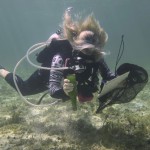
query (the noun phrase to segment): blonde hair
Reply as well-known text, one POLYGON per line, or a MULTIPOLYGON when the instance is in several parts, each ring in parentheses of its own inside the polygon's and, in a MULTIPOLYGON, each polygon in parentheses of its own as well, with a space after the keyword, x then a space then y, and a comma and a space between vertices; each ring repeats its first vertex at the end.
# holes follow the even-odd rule
POLYGON ((100 25, 100 24, 95 18, 93 14, 91 14, 85 18, 83 19, 79 19, 78 17, 78 19, 74 21, 71 16, 72 15, 67 12, 65 12, 63 19, 63 34, 64 38, 65 38, 74 43, 75 43, 77 39, 78 41, 78 38, 79 34, 83 31, 92 31, 94 34, 94 39, 95 39, 93 44, 96 46, 99 46, 100 48, 104 47, 105 44, 108 38, 107 34, 104 30, 100 25))

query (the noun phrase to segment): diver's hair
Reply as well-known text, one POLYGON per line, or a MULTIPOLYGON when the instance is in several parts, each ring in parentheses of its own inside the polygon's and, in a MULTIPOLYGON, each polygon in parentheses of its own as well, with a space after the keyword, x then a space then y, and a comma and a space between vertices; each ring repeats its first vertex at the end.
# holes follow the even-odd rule
POLYGON ((78 38, 79 34, 83 31, 92 31, 94 34, 95 42, 93 44, 100 47, 100 48, 104 47, 105 44, 108 38, 108 36, 106 32, 104 30, 100 25, 99 21, 95 19, 94 15, 93 14, 93 13, 88 16, 85 18, 84 19, 78 18, 74 21, 71 16, 72 15, 67 12, 65 12, 63 19, 63 34, 64 38, 65 38, 74 43, 74 42, 79 39, 78 38))

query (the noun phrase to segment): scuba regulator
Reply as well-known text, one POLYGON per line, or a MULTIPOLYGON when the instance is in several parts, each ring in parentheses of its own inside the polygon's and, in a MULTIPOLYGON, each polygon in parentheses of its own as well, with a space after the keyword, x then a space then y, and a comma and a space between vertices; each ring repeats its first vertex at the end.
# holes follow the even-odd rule
POLYGON ((95 63, 94 57, 93 56, 84 54, 84 53, 79 50, 74 49, 72 52, 72 57, 71 59, 69 58, 66 59, 65 66, 74 71, 74 73, 82 73, 87 69, 86 65, 87 67, 87 61, 93 63, 95 63))

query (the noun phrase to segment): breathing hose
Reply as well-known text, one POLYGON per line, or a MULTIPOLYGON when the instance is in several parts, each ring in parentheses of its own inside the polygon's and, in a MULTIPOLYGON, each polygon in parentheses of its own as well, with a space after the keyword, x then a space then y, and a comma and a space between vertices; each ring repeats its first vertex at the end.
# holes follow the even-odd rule
POLYGON ((30 55, 34 52, 39 50, 40 49, 44 50, 42 49, 46 48, 47 44, 50 44, 46 42, 46 43, 44 42, 42 43, 38 43, 30 47, 27 51, 26 55, 24 56, 19 60, 14 68, 13 75, 14 85, 15 83, 16 89, 17 91, 23 100, 28 104, 32 106, 41 107, 46 107, 51 106, 59 102, 60 101, 62 100, 58 100, 54 102, 49 103, 51 104, 47 104, 43 105, 45 104, 40 105, 34 104, 28 101, 22 94, 18 86, 16 79, 16 71, 18 67, 22 62, 23 60, 27 59, 27 60, 29 63, 30 64, 35 67, 41 69, 52 70, 50 69, 57 70, 61 70, 68 69, 68 67, 56 68, 42 67, 35 64, 29 59, 29 55, 30 55))

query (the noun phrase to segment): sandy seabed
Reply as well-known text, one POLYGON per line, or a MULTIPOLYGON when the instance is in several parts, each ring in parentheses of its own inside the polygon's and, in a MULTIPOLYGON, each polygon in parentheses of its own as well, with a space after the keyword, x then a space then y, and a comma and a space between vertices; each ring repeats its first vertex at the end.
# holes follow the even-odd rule
MULTIPOLYGON (((87 103, 82 104, 78 103, 78 111, 73 111, 70 101, 66 102, 60 102, 55 105, 47 107, 34 107, 27 105, 13 89, 2 80, 0 80, 0 150, 149 150, 150 148, 150 81, 144 88, 137 96, 133 101, 125 104, 117 104, 110 106, 106 108, 99 114, 95 114, 98 103, 93 100, 93 102, 87 103)), ((36 95, 31 99, 38 99, 40 95, 36 95)))

